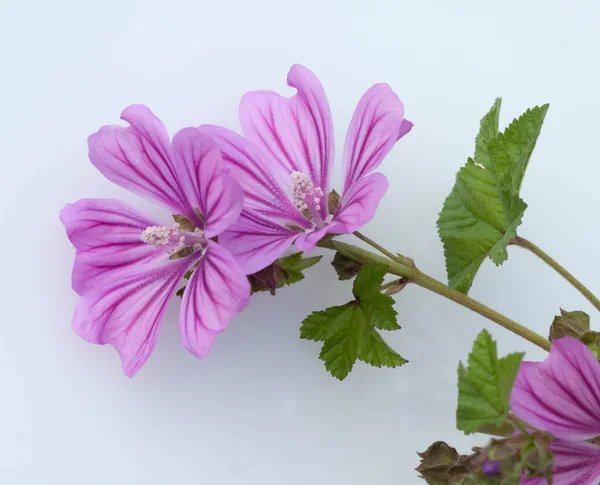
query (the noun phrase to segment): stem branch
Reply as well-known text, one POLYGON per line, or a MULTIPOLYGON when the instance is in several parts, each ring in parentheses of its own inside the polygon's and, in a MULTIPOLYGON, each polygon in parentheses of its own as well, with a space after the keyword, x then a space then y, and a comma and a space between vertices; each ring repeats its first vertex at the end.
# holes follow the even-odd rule
POLYGON ((544 261, 558 273, 562 276, 586 298, 594 307, 600 311, 600 300, 586 287, 568 271, 540 248, 528 240, 518 236, 510 242, 512 244, 527 249, 544 261))
POLYGON ((387 250, 377 243, 363 234, 357 231, 356 230, 353 234, 360 239, 389 258, 401 264, 410 265, 410 260, 402 255, 395 254, 387 250))
POLYGON ((400 280, 396 279, 392 281, 384 284, 381 287, 381 291, 384 291, 398 284, 400 280))
POLYGON ((319 242, 319 246, 337 251, 349 258, 364 264, 373 263, 385 264, 388 268, 388 273, 406 278, 418 285, 465 307, 483 316, 540 347, 546 350, 550 350, 550 342, 535 332, 466 295, 421 272, 414 266, 401 263, 392 258, 388 259, 356 246, 332 239, 326 239, 319 242))

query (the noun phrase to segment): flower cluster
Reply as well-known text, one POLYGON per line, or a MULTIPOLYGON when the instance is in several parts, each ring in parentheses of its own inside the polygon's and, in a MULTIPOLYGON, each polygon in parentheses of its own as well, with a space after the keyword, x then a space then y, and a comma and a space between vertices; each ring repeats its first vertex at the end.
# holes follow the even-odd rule
POLYGON ((376 84, 363 95, 351 120, 342 155, 342 191, 338 208, 329 207, 328 198, 334 158, 333 123, 325 92, 315 74, 298 64, 289 71, 288 84, 299 91, 289 99, 268 91, 250 92, 241 99, 240 115, 244 136, 222 127, 207 125, 180 130, 171 141, 164 126, 146 106, 129 106, 120 116, 129 126, 105 126, 88 138, 90 161, 112 182, 171 211, 174 222, 162 221, 118 200, 85 199, 66 205, 59 216, 76 251, 72 281, 74 290, 81 296, 73 321, 74 332, 91 343, 110 344, 119 352, 125 374, 132 377, 147 360, 156 343, 167 302, 177 293, 182 294, 179 326, 184 346, 200 359, 208 354, 215 336, 226 329, 232 317, 248 305, 251 291, 247 276, 269 266, 292 245, 302 251, 311 250, 327 234, 350 234, 371 219, 389 184, 383 174, 373 173, 397 141, 413 127, 404 117, 404 106, 388 85, 376 84), (179 286, 187 279, 184 290, 179 286))

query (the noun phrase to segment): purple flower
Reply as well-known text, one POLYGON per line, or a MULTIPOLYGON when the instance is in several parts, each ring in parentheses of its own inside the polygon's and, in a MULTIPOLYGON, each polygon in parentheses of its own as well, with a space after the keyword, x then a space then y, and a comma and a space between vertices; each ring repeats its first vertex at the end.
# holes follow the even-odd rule
POLYGON ((502 463, 498 461, 492 461, 487 458, 481 467, 481 471, 487 476, 501 476, 502 472, 501 467, 502 467, 502 463))
POLYGON ((334 158, 334 140, 332 118, 325 92, 318 78, 304 66, 293 65, 286 81, 299 92, 288 99, 272 91, 250 92, 243 97, 240 107, 240 119, 245 138, 225 128, 214 126, 200 126, 202 131, 212 136, 221 147, 224 159, 242 185, 245 195, 245 208, 238 222, 222 235, 221 241, 235 256, 248 274, 258 271, 276 259, 293 243, 303 252, 312 249, 326 233, 352 233, 371 219, 388 186, 387 178, 379 173, 373 173, 398 140, 410 131, 412 123, 404 119, 404 106, 388 85, 376 84, 365 93, 355 110, 346 138, 342 160, 343 187, 340 204, 332 217, 329 213, 328 198, 334 158))
POLYGON ((159 328, 166 306, 187 271, 193 271, 183 295, 179 324, 184 346, 199 358, 207 356, 215 335, 226 328, 231 317, 248 305, 250 290, 247 278, 233 256, 213 239, 237 220, 243 206, 243 194, 239 183, 224 172, 220 151, 212 140, 195 128, 186 128, 176 134, 171 144, 164 126, 146 106, 134 105, 122 112, 122 119, 130 123, 130 127, 106 126, 88 138, 90 160, 111 181, 135 193, 160 204, 178 216, 180 224, 164 223, 120 201, 107 199, 84 199, 64 207, 60 217, 76 250, 72 281, 74 289, 81 297, 75 312, 73 328, 80 337, 92 343, 112 345, 119 352, 125 374, 132 377, 147 360, 156 343, 159 328))
MULTIPOLYGON (((510 403, 513 413, 520 419, 540 430, 550 433, 560 439, 551 443, 550 448, 554 456, 553 481, 554 485, 597 485, 600 478, 600 447, 583 441, 600 435, 600 364, 592 352, 581 342, 570 336, 554 341, 548 358, 542 363, 526 362, 522 363, 511 394, 510 403)), ((523 483, 530 485, 538 485, 546 483, 544 479, 524 479, 523 483)))

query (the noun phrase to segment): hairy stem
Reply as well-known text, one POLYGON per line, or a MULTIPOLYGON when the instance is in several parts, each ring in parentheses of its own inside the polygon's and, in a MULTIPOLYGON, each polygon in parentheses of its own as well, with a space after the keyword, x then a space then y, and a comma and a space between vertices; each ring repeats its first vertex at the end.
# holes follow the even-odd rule
POLYGON ((585 286, 568 271, 540 248, 528 240, 518 236, 510 242, 512 244, 527 249, 544 261, 558 273, 562 276, 586 298, 594 307, 600 311, 600 300, 585 286))
POLYGON ((404 264, 390 258, 386 258, 356 246, 332 239, 320 240, 319 246, 337 251, 349 258, 364 264, 373 263, 385 264, 388 268, 388 273, 403 277, 420 286, 459 304, 483 316, 540 347, 546 350, 550 350, 550 342, 542 336, 468 296, 421 272, 413 265, 404 264))

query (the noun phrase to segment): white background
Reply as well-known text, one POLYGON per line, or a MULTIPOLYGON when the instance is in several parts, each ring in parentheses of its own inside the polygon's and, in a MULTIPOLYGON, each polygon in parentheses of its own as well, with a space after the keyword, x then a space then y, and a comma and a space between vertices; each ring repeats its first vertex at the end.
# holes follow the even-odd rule
MULTIPOLYGON (((524 349, 533 360, 543 357, 543 352, 468 311, 414 286, 396 297, 402 330, 385 337, 411 363, 397 370, 378 370, 359 363, 342 384, 327 374, 318 358, 319 344, 299 340, 299 323, 311 311, 347 301, 351 283, 339 283, 327 262, 310 271, 305 281, 273 298, 261 293, 220 337, 207 361, 198 361, 182 348, 176 323, 176 304, 169 308, 155 353, 134 379, 125 379, 113 348, 88 345, 71 333, 70 322, 77 297, 69 286, 74 252, 57 217, 63 204, 84 197, 117 197, 146 207, 150 206, 106 180, 87 160, 86 137, 104 124, 116 123, 121 109, 132 103, 147 103, 173 133, 184 126, 214 123, 238 129, 237 103, 244 92, 263 88, 293 94, 285 84, 288 67, 299 61, 319 75, 329 96, 336 130, 337 161, 352 112, 361 94, 375 82, 388 82, 406 104, 406 116, 416 124, 413 132, 398 144, 381 167, 392 187, 365 232, 384 245, 414 257, 422 270, 445 280, 442 250, 434 225, 457 170, 472 152, 479 120, 498 95, 504 96, 502 125, 534 104, 552 104, 522 191, 529 207, 520 233, 542 246, 596 291, 600 291, 597 248, 600 169, 598 151, 600 8, 596 2, 518 1, 266 1, 2 1, 0 7, 0 97, 2 256, 0 347, 0 484, 251 484, 270 485, 347 484, 418 485, 416 451, 441 438, 466 451, 483 437, 465 437, 454 429, 456 367, 482 326, 492 330, 502 353, 524 349)), ((559 308, 592 310, 584 299, 538 260, 518 248, 511 248, 509 261, 499 269, 486 262, 470 294, 544 334, 559 308)))

